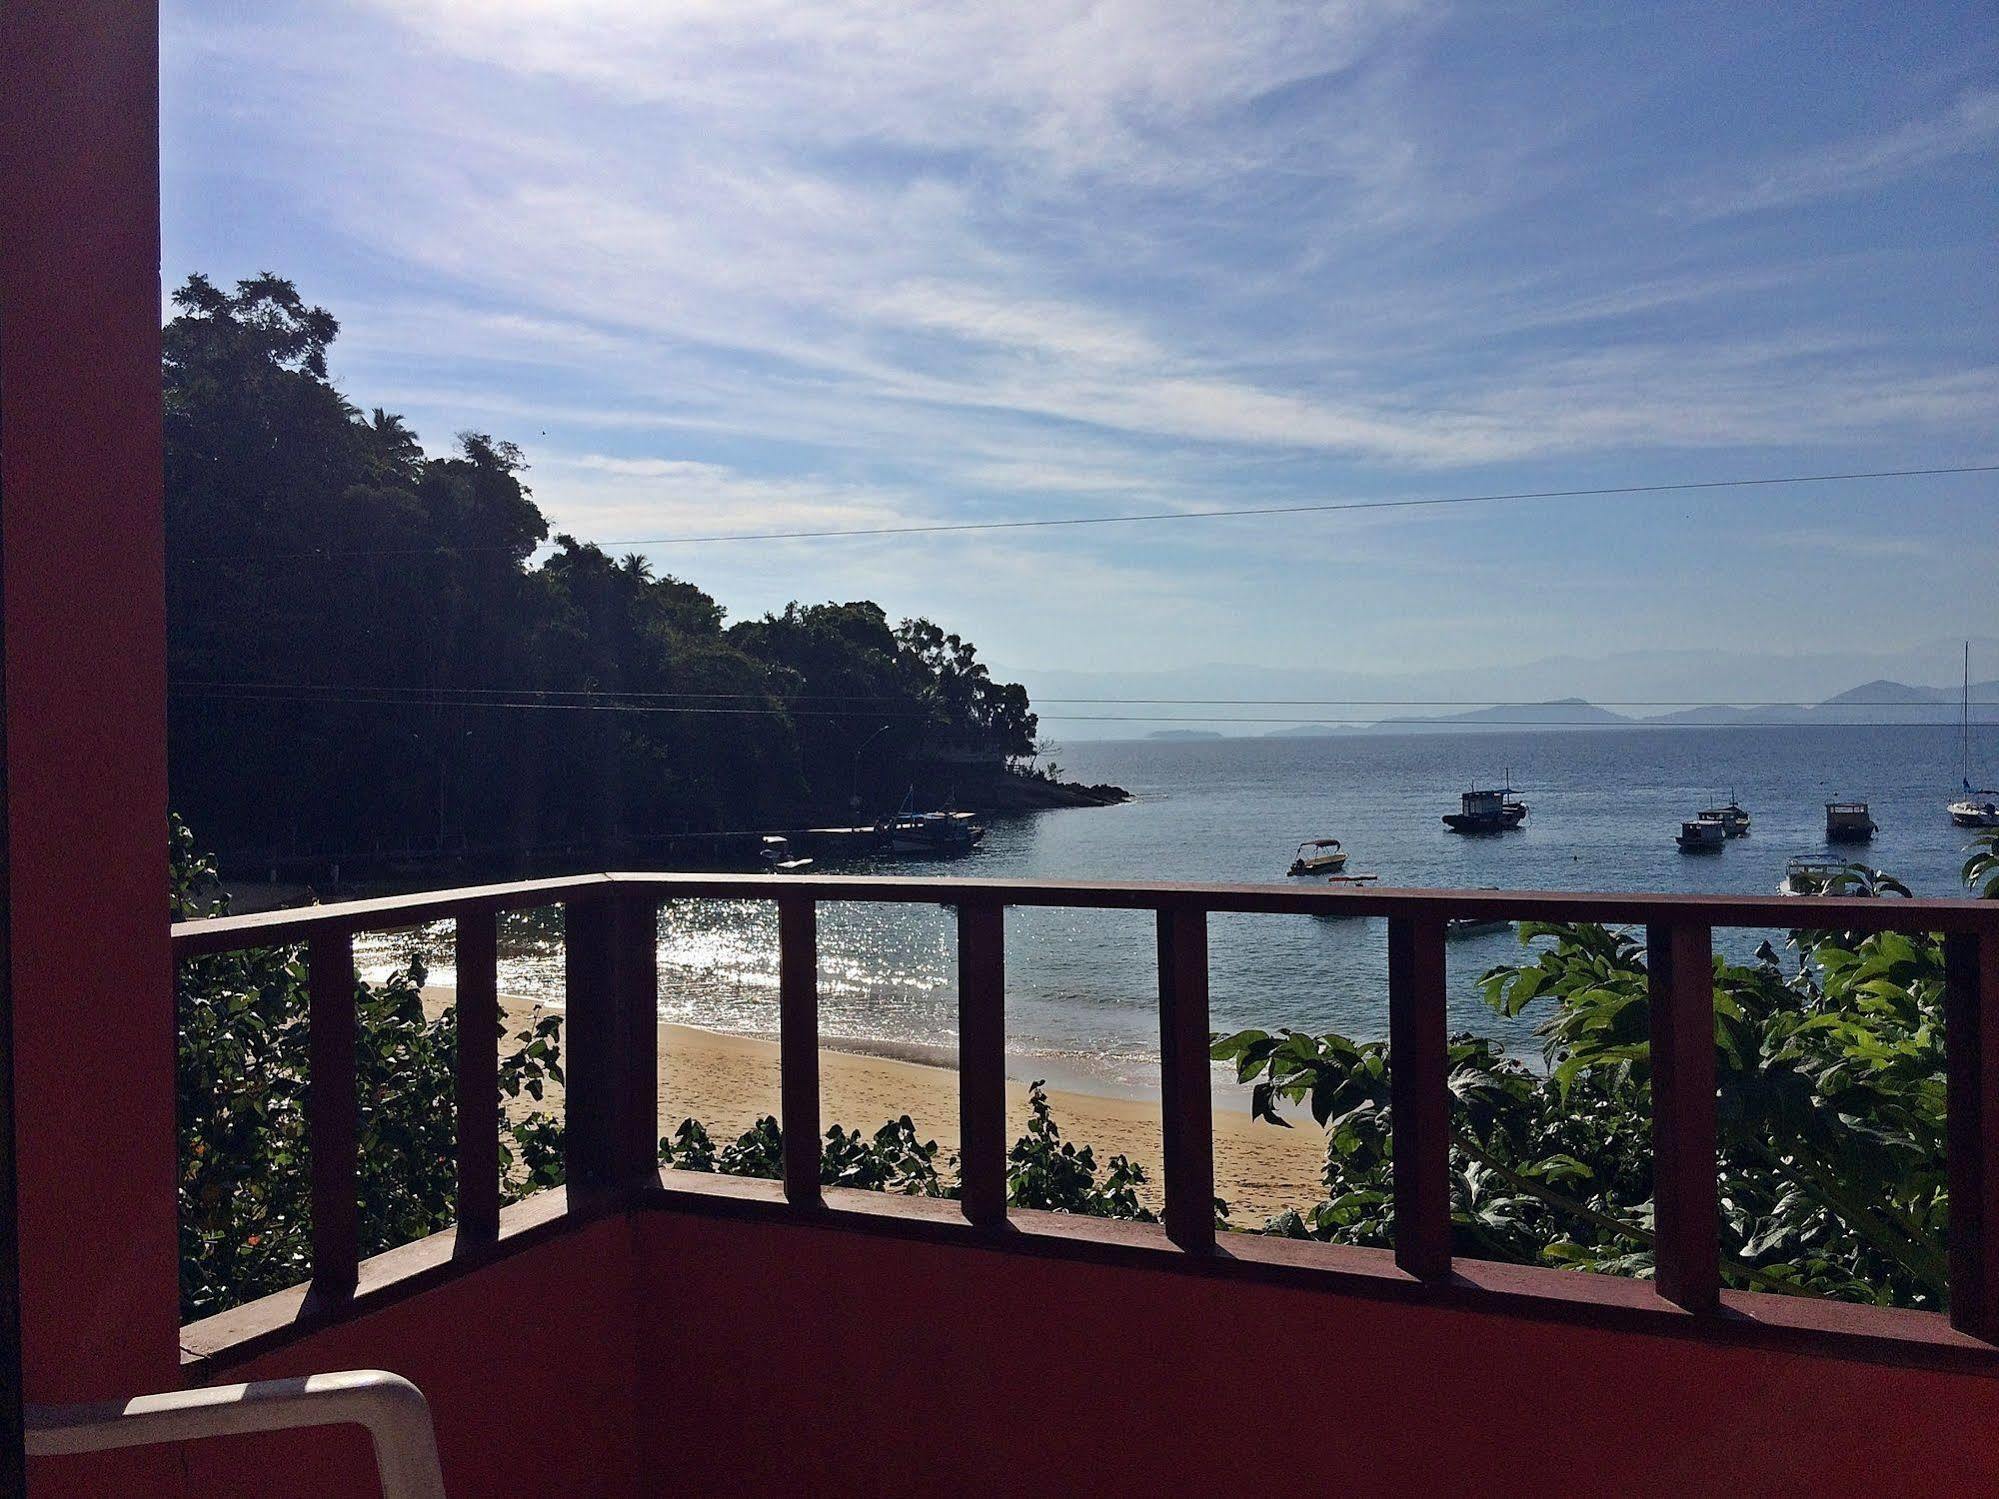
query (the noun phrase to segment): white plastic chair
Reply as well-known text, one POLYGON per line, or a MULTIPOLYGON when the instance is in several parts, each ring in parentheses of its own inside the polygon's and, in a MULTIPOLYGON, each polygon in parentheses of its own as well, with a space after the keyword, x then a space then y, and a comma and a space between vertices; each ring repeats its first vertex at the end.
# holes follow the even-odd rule
POLYGON ((69 1455, 222 1436, 352 1423, 364 1427, 371 1436, 383 1499, 446 1499, 426 1397, 403 1377, 380 1370, 354 1370, 142 1396, 122 1402, 25 1408, 26 1453, 31 1457, 69 1455))

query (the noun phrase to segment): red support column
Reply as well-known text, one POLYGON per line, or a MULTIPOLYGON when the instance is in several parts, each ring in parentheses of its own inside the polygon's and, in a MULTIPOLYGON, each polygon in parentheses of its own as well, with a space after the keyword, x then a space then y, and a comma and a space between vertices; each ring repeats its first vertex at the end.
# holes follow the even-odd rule
POLYGON ((357 982, 351 935, 343 930, 315 934, 308 946, 309 1038, 308 1110, 312 1216, 312 1279, 308 1305, 319 1315, 334 1315, 353 1296, 359 1275, 358 1209, 357 982))
POLYGON ((500 1124, 498 1067, 497 918, 492 910, 463 911, 457 918, 455 963, 457 975, 455 1096, 457 1168, 457 1247, 461 1253, 492 1242, 498 1235, 499 1209, 498 1135, 500 1124))
POLYGON ((1712 1311, 1719 1303, 1719 1213, 1717 1189, 1716 1063, 1714 1033, 1712 933, 1705 924, 1678 921, 1647 928, 1653 1109, 1655 1281, 1660 1295, 1692 1311, 1712 1311))
POLYGON ((567 1168, 571 1212, 620 1210, 653 1176, 657 1162, 657 903, 644 888, 601 889, 567 903, 565 915, 567 1034, 567 1168))
POLYGON ((1945 939, 1944 1037, 1947 1063, 1947 1157, 1949 1221, 1949 1313, 1952 1325, 1989 1341, 1999 1340, 1999 1025, 1999 932, 1951 935, 1945 939))
MULTIPOLYGON (((6 740, 12 912, 13 1065, 17 1107, 25 1389, 32 1402, 114 1397, 171 1387, 178 1382, 175 1201, 174 1015, 166 911, 165 652, 161 464, 157 6, 122 0, 7 0, 0 10, 0 499, 4 509, 6 740)), ((120 1463, 126 1492, 160 1492, 139 1459, 120 1463)))
POLYGON ((1209 954, 1205 910, 1177 905, 1157 913, 1162 1089, 1164 1220, 1168 1236, 1184 1250, 1204 1254, 1215 1247, 1212 1103, 1209 1056, 1209 954))
POLYGON ((960 1151, 963 1213, 971 1223, 996 1227, 1006 1221, 1005 1025, 1004 1020, 1004 908, 995 902, 967 902, 958 907, 960 1151))
POLYGON ((783 1138, 783 1177, 786 1199, 796 1206, 817 1207, 822 1203, 821 1167, 816 904, 808 895, 790 894, 779 897, 780 995, 780 1107, 783 1138))
POLYGON ((1393 1150, 1394 1250, 1398 1266, 1423 1280, 1447 1277, 1451 1271, 1452 1233, 1449 1189, 1450 1125, 1444 924, 1440 916, 1392 917, 1389 926, 1390 1078, 1393 1150))

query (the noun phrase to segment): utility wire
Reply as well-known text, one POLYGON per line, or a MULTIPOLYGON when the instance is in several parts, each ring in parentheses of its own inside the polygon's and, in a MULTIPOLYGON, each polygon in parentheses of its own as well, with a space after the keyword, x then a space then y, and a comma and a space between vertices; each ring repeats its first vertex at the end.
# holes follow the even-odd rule
MULTIPOLYGON (((694 716, 848 718, 857 714, 835 710, 802 710, 779 705, 756 707, 680 706, 627 703, 441 698, 372 694, 362 691, 308 694, 280 691, 224 691, 173 686, 171 695, 205 701, 324 705, 622 713, 655 716, 694 716)), ((1600 719, 1480 719, 1467 726, 1685 728, 1812 727, 1789 721, 1732 721, 1722 724, 1654 723, 1638 720, 1623 725, 1605 724, 1600 719)), ((1040 714, 1042 720, 1066 722, 1104 722, 1298 725, 1296 717, 1149 715, 1040 714)), ((1924 728, 1951 725, 1891 721, 1841 722, 1829 726, 1848 728, 1924 728)), ((1370 727, 1381 721, 1374 719, 1321 719, 1314 722, 1340 727, 1370 727)), ((930 714, 873 714, 867 716, 914 722, 931 722, 930 714)), ((1974 721, 1973 728, 1999 728, 1997 721, 1974 721)), ((1408 720, 1413 723, 1450 725, 1452 720, 1408 720)))
MULTIPOLYGON (((682 535, 597 541, 599 549, 850 538, 999 531, 1213 519, 1458 506, 1550 499, 1692 492, 1769 486, 1900 479, 1999 472, 1999 464, 1985 464, 1549 490, 1176 511, 1138 512, 1114 515, 1041 517, 1009 520, 946 522, 828 529, 682 535)), ((426 547, 339 551, 324 548, 290 552, 211 554, 183 557, 182 562, 268 561, 445 555, 512 551, 504 547, 426 547)))
MULTIPOLYGON (((579 699, 690 702, 767 702, 771 692, 713 692, 624 689, 586 689, 470 687, 412 684, 356 684, 184 679, 174 682, 175 688, 201 692, 234 690, 332 694, 356 693, 417 695, 427 699, 466 698, 579 699)), ((1034 703, 1089 706, 1338 707, 1373 707, 1536 708, 1568 705, 1551 699, 1275 698, 1036 697, 1034 703)), ((1822 702, 1768 698, 1670 700, 1588 698, 1590 707, 1726 708, 1751 709, 1790 708, 1813 710, 1826 705, 1822 702)), ((906 694, 797 694, 783 697, 782 701, 859 705, 908 702, 906 694)), ((1832 707, 1954 707, 1954 700, 1920 701, 1846 698, 1832 707)))

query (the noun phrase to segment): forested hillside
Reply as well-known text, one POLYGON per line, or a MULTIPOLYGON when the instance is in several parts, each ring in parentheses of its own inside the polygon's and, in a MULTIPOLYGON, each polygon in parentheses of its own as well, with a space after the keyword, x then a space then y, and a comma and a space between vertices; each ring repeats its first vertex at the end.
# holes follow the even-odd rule
MULTIPOLYGON (((701 588, 564 534, 554 538, 526 483, 520 450, 487 434, 461 433, 452 452, 432 456, 394 413, 358 410, 326 377, 337 320, 270 274, 223 289, 196 275, 177 291, 164 343, 172 800, 211 846, 243 854, 338 854, 452 843, 494 848, 611 847, 629 835, 756 826, 852 811, 876 817, 913 781, 992 771, 1033 751, 1036 720, 1023 687, 992 681, 970 644, 923 619, 896 623, 874 602, 799 604, 735 625, 701 588)), ((671 494, 661 495, 661 524, 672 529, 671 494)))

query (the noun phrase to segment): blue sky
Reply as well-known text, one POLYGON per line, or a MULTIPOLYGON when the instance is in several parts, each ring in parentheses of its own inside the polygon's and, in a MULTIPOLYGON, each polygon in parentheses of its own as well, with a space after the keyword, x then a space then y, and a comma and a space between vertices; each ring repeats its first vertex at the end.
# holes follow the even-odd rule
MULTIPOLYGON (((554 524, 593 539, 1280 504, 1999 461, 1999 23, 1986 0, 1960 6, 1097 3, 806 6, 769 0, 404 0, 226 5, 165 4, 165 279, 278 270, 343 320, 334 376, 356 402, 401 410, 433 449, 468 427, 517 440, 554 524)), ((1395 676, 1569 654, 1859 650, 1995 631, 1997 475, 1970 478, 968 536, 645 548, 743 616, 798 599, 870 597, 962 630, 1008 671, 1155 674, 1225 663, 1395 676)))

